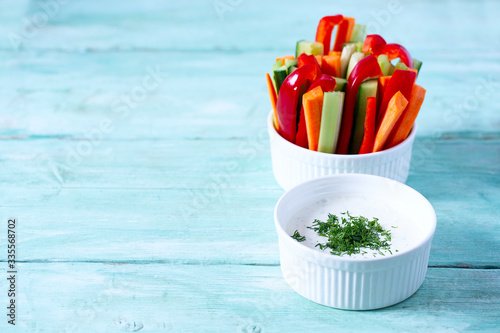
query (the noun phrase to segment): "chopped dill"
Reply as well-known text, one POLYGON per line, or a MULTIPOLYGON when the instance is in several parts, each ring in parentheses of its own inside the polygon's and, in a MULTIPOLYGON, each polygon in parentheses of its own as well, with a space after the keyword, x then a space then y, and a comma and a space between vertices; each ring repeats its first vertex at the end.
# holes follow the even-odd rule
MULTIPOLYGON (((315 244, 322 250, 329 249, 331 254, 338 255, 346 254, 349 255, 360 253, 362 248, 367 248, 377 251, 379 255, 386 256, 382 251, 385 250, 392 254, 390 249, 391 233, 389 230, 384 230, 375 217, 372 221, 362 216, 351 216, 348 212, 344 212, 340 218, 333 214, 329 214, 326 223, 316 219, 311 227, 306 227, 315 231, 319 235, 327 238, 327 242, 315 244)), ((366 255, 366 250, 361 253, 366 255)), ((297 235, 300 236, 297 231, 297 235)))
POLYGON ((306 240, 306 237, 305 236, 301 236, 299 232, 297 231, 299 230, 295 230, 294 234, 291 237, 299 242, 302 242, 306 240))

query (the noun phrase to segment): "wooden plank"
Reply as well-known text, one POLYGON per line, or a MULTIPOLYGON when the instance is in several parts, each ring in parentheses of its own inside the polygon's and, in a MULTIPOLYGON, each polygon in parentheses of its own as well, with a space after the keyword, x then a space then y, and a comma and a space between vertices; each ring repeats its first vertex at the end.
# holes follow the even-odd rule
MULTIPOLYGON (((199 252, 203 252, 203 261, 214 262, 276 264, 278 260, 272 213, 275 204, 283 192, 274 181, 266 139, 256 146, 237 141, 184 141, 180 150, 177 144, 167 144, 162 141, 113 141, 104 143, 72 169, 64 169, 65 154, 59 140, 13 141, 0 146, 3 154, 0 166, 4 171, 0 176, 2 187, 0 206, 4 218, 15 216, 19 218, 24 251, 20 254, 24 260, 157 260, 189 262, 198 258, 199 252), (242 143, 249 151, 239 151, 242 143)), ((438 225, 431 256, 431 265, 445 266, 498 267, 499 234, 496 230, 500 197, 498 141, 440 140, 431 147, 426 141, 416 141, 412 170, 408 183, 428 198, 435 207, 438 217, 438 225)))
MULTIPOLYGON (((265 1, 231 2, 233 7, 221 16, 214 8, 214 1, 164 2, 146 0, 125 5, 119 1, 70 1, 60 7, 15 50, 10 33, 21 33, 23 21, 41 13, 41 1, 20 0, 2 3, 0 11, 0 110, 0 218, 19 217, 20 277, 19 324, 25 331, 42 332, 182 331, 186 332, 309 331, 497 331, 499 326, 499 235, 500 108, 493 97, 499 93, 500 45, 497 38, 499 1, 401 1, 401 13, 390 15, 385 23, 381 13, 389 9, 389 3, 374 1, 346 1, 339 10, 383 34, 388 41, 403 44, 425 64, 417 82, 429 90, 421 115, 408 184, 423 193, 435 206, 439 218, 427 279, 414 297, 391 308, 373 312, 350 312, 333 310, 305 300, 289 289, 280 275, 278 249, 272 218, 273 205, 283 192, 273 180, 264 120, 270 108, 263 75, 276 56, 293 52, 296 39, 313 38, 318 18, 332 13, 331 1, 301 2, 284 4, 265 1), (123 118, 117 116, 115 97, 140 89, 148 67, 158 66, 167 73, 165 80, 123 118), (103 119, 111 119, 114 127, 75 167, 64 166, 68 149, 87 143, 84 132, 95 131, 103 119)), ((0 321, 0 331, 6 331, 5 321, 0 321)))
MULTIPOLYGON (((55 263, 45 264, 26 263, 19 266, 18 322, 16 328, 32 332, 113 332, 117 331, 206 332, 289 332, 306 331, 329 332, 333 330, 345 332, 464 331, 494 332, 500 324, 498 310, 500 303, 500 270, 429 269, 426 279, 415 295, 403 302, 383 310, 359 312, 337 310, 316 304, 298 295, 284 281, 278 266, 217 265, 213 266, 153 264, 147 265, 126 265, 67 263, 55 263)), ((6 324, 3 319, 0 323, 1 330, 6 324)))
MULTIPOLYGON (((203 188, 205 183, 214 178, 221 178, 220 182, 231 182, 232 188, 275 189, 276 185, 272 179, 271 160, 266 129, 261 129, 250 138, 235 138, 231 140, 169 140, 79 141, 50 139, 14 140, 0 140, 1 159, 0 166, 3 171, 0 175, 0 183, 5 187, 53 189, 61 187, 66 188, 126 188, 165 189, 203 188)), ((446 195, 446 191, 465 182, 495 179, 499 171, 500 156, 499 151, 499 139, 485 140, 436 140, 432 138, 420 137, 416 140, 413 150, 410 179, 412 186, 418 186, 418 182, 426 180, 426 174, 433 182, 436 177, 451 177, 455 174, 460 175, 455 183, 445 183, 439 187, 431 187, 428 194, 446 195), (413 174, 416 178, 412 182, 413 174)), ((466 197, 476 192, 472 189, 461 194, 466 197)), ((482 186, 476 191, 483 191, 482 186)), ((426 190, 420 186, 419 191, 426 190)))
MULTIPOLYGON (((264 78, 278 52, 266 52, 231 54, 204 54, 180 52, 154 53, 149 52, 68 54, 55 52, 25 53, 0 52, 10 60, 0 64, 6 75, 0 76, 0 83, 4 88, 0 93, 0 138, 42 138, 46 136, 81 139, 85 133, 98 127, 103 118, 112 121, 113 130, 106 134, 106 139, 180 138, 227 138, 253 135, 254 130, 265 127, 265 117, 271 108, 264 78), (157 87, 145 89, 142 82, 156 67, 163 75, 157 87), (132 102, 123 102, 122 95, 133 95, 132 102), (146 92, 144 98, 140 94, 141 90, 146 92)), ((493 97, 500 89, 498 57, 464 54, 433 55, 433 61, 425 66, 417 82, 429 91, 418 119, 420 135, 440 137, 449 133, 476 132, 499 133, 500 110, 493 97), (471 58, 478 61, 469 62, 471 58)))
MULTIPOLYGON (((433 56, 432 50, 447 53, 475 50, 489 52, 496 47, 498 52, 497 36, 498 24, 496 13, 500 12, 500 4, 493 0, 471 2, 466 0, 449 2, 421 1, 399 1, 392 8, 389 2, 355 0, 343 3, 341 7, 332 7, 328 0, 316 1, 313 7, 307 2, 289 2, 287 6, 270 1, 251 1, 221 2, 228 4, 226 12, 215 10, 216 1, 203 0, 191 1, 189 7, 181 2, 145 0, 138 4, 123 5, 119 0, 107 1, 68 1, 56 9, 49 11, 41 10, 40 1, 18 1, 4 4, 8 24, 0 30, 2 37, 11 33, 21 36, 24 49, 74 51, 127 51, 140 49, 151 50, 183 50, 211 52, 272 49, 281 52, 289 52, 298 39, 314 39, 317 22, 322 16, 340 14, 355 17, 358 22, 368 24, 370 33, 380 33, 391 42, 404 43, 412 51, 426 50, 433 56), (47 20, 42 19, 43 24, 35 24, 34 33, 24 33, 23 18, 31 19, 36 15, 45 15, 47 20)), ((1 38, 0 48, 12 50, 13 44, 6 38, 1 38)))

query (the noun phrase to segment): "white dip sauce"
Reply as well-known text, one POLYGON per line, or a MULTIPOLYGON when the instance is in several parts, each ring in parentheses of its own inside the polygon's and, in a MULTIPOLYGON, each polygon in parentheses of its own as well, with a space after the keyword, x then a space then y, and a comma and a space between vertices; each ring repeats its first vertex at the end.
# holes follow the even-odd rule
MULTIPOLYGON (((306 228, 310 227, 315 219, 326 221, 329 213, 336 215, 340 218, 342 213, 348 211, 351 216, 363 216, 371 220, 378 217, 378 221, 384 230, 390 230, 392 239, 390 249, 393 255, 404 252, 420 243, 424 235, 416 220, 406 212, 404 207, 392 206, 382 198, 362 196, 357 194, 355 195, 335 195, 333 194, 329 197, 307 203, 303 208, 293 215, 287 226, 287 234, 292 235, 297 229, 301 236, 306 236, 306 241, 299 243, 321 252, 329 253, 329 249, 322 250, 315 246, 318 242, 325 243, 327 238, 319 235, 313 230, 306 228)), ((362 248, 360 254, 352 254, 350 258, 365 258, 382 257, 377 250, 373 250, 366 248, 362 248), (363 251, 368 252, 362 255, 363 251)), ((392 255, 386 250, 382 250, 385 256, 392 255)), ((341 256, 350 257, 346 253, 341 256)))

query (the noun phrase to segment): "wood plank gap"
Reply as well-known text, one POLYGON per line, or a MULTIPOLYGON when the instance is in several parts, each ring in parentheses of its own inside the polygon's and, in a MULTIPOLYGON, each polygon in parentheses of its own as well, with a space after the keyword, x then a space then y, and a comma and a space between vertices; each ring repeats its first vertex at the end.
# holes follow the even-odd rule
MULTIPOLYGON (((57 260, 35 259, 29 260, 18 260, 17 263, 35 264, 42 263, 72 263, 95 264, 120 265, 143 265, 166 264, 170 265, 207 266, 224 266, 228 265, 233 266, 246 266, 269 267, 276 267, 281 265, 278 263, 255 263, 233 262, 218 261, 176 260, 119 260, 115 261, 105 260, 57 260)), ((468 264, 462 263, 464 264, 450 265, 429 265, 428 268, 457 269, 497 270, 500 269, 500 265, 480 265, 468 264)), ((6 262, 5 260, 0 260, 0 264, 6 262)))

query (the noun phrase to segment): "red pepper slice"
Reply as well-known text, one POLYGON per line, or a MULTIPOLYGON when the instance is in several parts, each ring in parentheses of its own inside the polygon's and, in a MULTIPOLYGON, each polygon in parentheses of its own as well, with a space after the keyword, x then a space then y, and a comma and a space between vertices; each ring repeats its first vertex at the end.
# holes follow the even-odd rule
POLYGON ((321 68, 315 55, 307 55, 304 53, 303 53, 298 57, 297 62, 297 67, 299 68, 305 65, 306 64, 312 64, 316 66, 317 68, 318 73, 321 73, 321 68))
POLYGON ((308 145, 307 130, 305 120, 305 115, 303 105, 300 112, 298 127, 297 131, 295 144, 301 147, 308 149, 308 145))
MULTIPOLYGON (((309 91, 319 86, 321 87, 323 92, 329 92, 334 91, 336 86, 336 82, 334 78, 329 75, 323 74, 317 78, 311 85, 307 91, 309 91)), ((304 111, 302 107, 300 114, 298 127, 295 144, 300 146, 304 148, 308 148, 308 144, 307 131, 305 121, 304 111)))
POLYGON ((374 34, 372 35, 367 35, 364 42, 363 49, 362 48, 363 53, 367 53, 371 52, 374 53, 378 53, 381 49, 381 48, 387 44, 385 40, 379 35, 374 34))
POLYGON ((352 71, 348 79, 346 89, 346 93, 341 125, 339 140, 336 153, 339 154, 346 154, 347 152, 352 129, 354 109, 360 85, 364 80, 381 76, 382 74, 381 70, 376 57, 372 55, 370 55, 359 61, 352 71))
POLYGON ((365 115, 364 133, 362 143, 359 152, 361 154, 371 153, 373 150, 375 135, 376 111, 377 111, 376 102, 376 97, 368 97, 367 100, 366 117, 365 115))
POLYGON ((333 47, 333 51, 342 51, 343 45, 350 40, 355 23, 355 19, 353 18, 348 17, 344 17, 342 22, 340 23, 336 36, 335 43, 333 47))
POLYGON ((278 131, 281 136, 290 142, 295 143, 297 128, 297 114, 299 105, 300 92, 303 85, 309 86, 310 82, 314 81, 320 73, 318 71, 318 67, 312 64, 305 64, 286 77, 282 84, 278 95, 277 108, 279 127, 278 131))
POLYGON ((377 117, 377 131, 384 116, 389 102, 396 92, 400 91, 407 100, 410 100, 412 89, 416 79, 416 73, 412 71, 398 69, 394 72, 386 86, 384 92, 377 117))
POLYGON ((380 54, 385 54, 388 56, 389 60, 394 60, 392 59, 400 58, 401 62, 403 62, 408 68, 412 68, 413 64, 412 58, 409 52, 402 46, 398 44, 386 44, 382 49, 380 54))
POLYGON ((402 45, 392 43, 388 45, 381 36, 377 35, 368 35, 365 40, 363 47, 363 52, 366 53, 370 52, 374 55, 377 56, 381 54, 384 54, 388 56, 389 60, 399 58, 407 67, 412 68, 413 66, 412 58, 409 52, 402 45))
MULTIPOLYGON (((336 15, 334 16, 326 16, 321 19, 318 25, 317 29, 316 38, 316 42, 322 43, 324 47, 324 55, 328 54, 330 50, 331 39, 333 30, 335 26, 340 24, 343 20, 343 15, 336 15)), ((339 51, 337 50, 334 48, 335 51, 339 51)), ((339 29, 340 31, 340 26, 339 29)))
POLYGON ((332 76, 325 74, 321 74, 311 85, 308 90, 309 91, 319 86, 322 88, 323 93, 328 92, 334 91, 334 90, 336 86, 336 81, 332 76))

